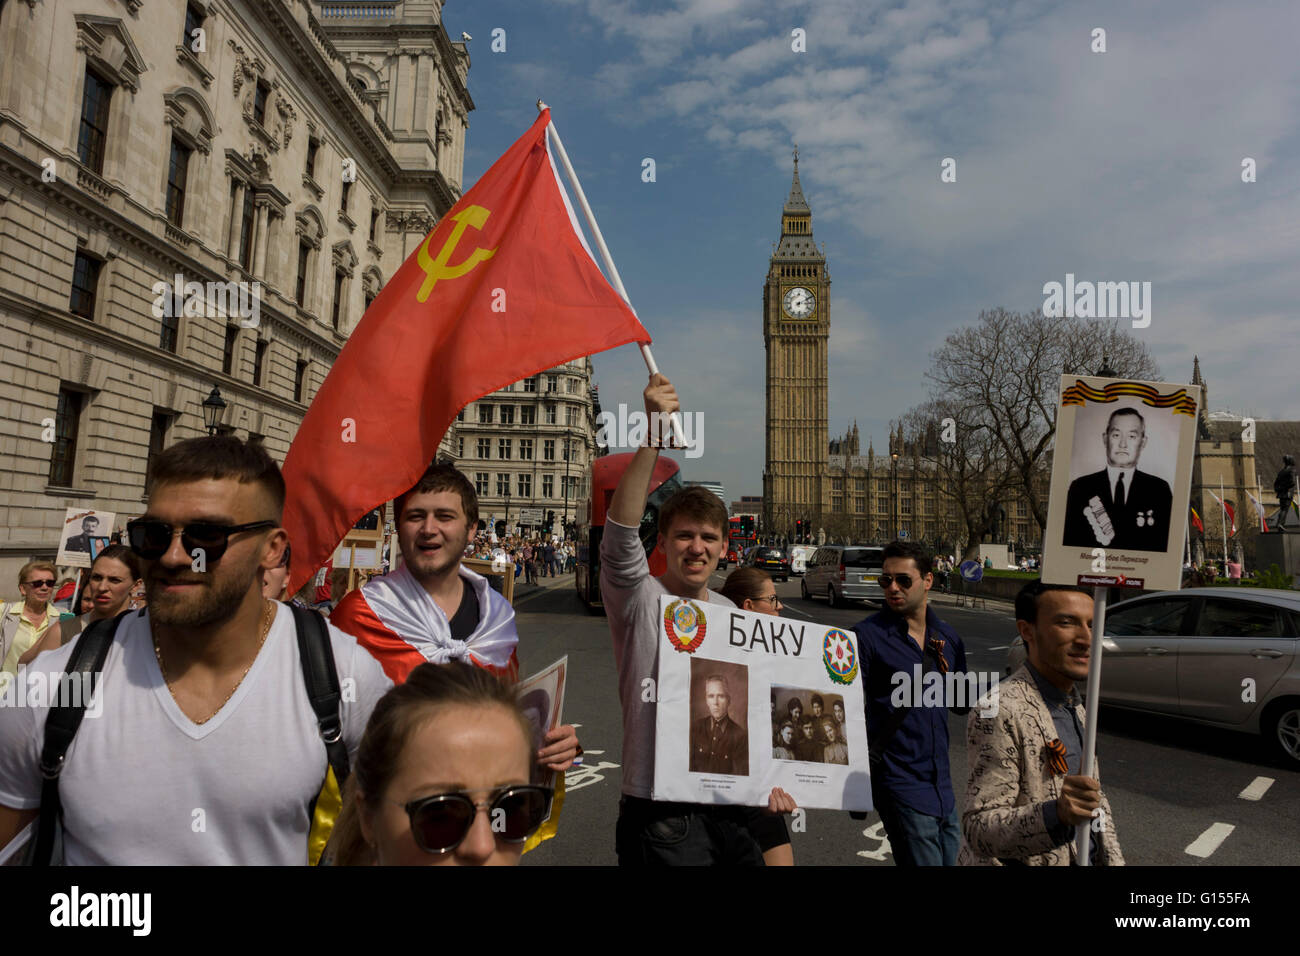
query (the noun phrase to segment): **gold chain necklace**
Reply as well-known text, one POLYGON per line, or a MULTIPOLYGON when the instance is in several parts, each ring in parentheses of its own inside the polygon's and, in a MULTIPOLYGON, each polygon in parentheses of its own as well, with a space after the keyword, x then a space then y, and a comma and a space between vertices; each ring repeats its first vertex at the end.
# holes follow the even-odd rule
MULTIPOLYGON (((268 600, 264 600, 264 607, 261 619, 260 635, 258 647, 259 652, 269 633, 275 610, 274 603, 268 600)), ((227 696, 213 713, 203 719, 193 722, 199 725, 204 724, 213 718, 230 700, 248 674, 257 656, 256 652, 254 657, 227 696)), ((168 678, 157 637, 151 634, 158 664, 165 683, 179 709, 180 703, 168 678)))

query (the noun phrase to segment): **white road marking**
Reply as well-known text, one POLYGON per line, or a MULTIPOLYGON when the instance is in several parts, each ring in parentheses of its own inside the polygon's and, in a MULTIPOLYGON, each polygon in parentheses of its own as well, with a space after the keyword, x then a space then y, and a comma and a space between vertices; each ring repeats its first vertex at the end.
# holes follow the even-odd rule
POLYGON ((1260 776, 1254 779, 1252 783, 1239 794, 1239 798, 1247 800, 1259 801, 1275 781, 1271 778, 1260 776))
POLYGON ((1202 858, 1209 858, 1222 843, 1235 829, 1234 825, 1215 822, 1184 850, 1187 854, 1202 858))
POLYGON ((877 822, 862 832, 867 839, 879 841, 879 846, 874 850, 863 850, 857 851, 857 855, 870 859, 883 862, 887 856, 891 855, 892 849, 883 828, 883 822, 877 822))
POLYGON ((987 649, 993 651, 1008 649, 1011 645, 1001 645, 997 646, 993 646, 987 649))

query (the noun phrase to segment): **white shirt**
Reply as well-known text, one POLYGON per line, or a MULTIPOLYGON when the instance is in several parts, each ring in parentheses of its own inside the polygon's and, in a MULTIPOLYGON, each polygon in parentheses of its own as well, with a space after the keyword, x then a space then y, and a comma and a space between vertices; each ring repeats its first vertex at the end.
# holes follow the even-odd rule
MULTIPOLYGON (((308 807, 321 788, 327 769, 326 750, 306 692, 291 609, 280 604, 269 633, 246 677, 218 713, 203 724, 194 724, 178 707, 160 673, 146 615, 132 613, 122 620, 109 651, 97 691, 67 755, 59 787, 64 816, 66 862, 72 865, 304 865, 307 861, 308 807)), ((49 702, 32 702, 36 687, 65 669, 75 643, 41 655, 21 672, 10 695, 0 699, 0 805, 21 810, 39 806, 41 783, 39 763, 49 702)), ((341 709, 344 740, 353 761, 367 720, 376 702, 392 685, 378 664, 354 639, 330 625, 329 631, 343 698, 341 709)))
POLYGON ((1124 496, 1126 505, 1131 493, 1132 484, 1136 467, 1132 466, 1124 468, 1119 468, 1107 465, 1107 472, 1112 502, 1114 502, 1118 479, 1120 475, 1124 475, 1124 496))

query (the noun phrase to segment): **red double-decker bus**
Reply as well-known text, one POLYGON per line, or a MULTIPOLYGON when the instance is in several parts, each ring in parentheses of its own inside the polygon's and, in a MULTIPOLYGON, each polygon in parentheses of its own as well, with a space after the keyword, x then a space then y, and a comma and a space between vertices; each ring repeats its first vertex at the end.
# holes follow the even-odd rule
POLYGON ((729 534, 730 538, 724 560, 719 567, 725 567, 727 563, 739 563, 750 548, 757 546, 757 535, 755 519, 750 515, 732 516, 729 520, 729 534))
MULTIPOLYGON (((593 462, 590 486, 590 497, 579 505, 577 519, 577 551, 575 565, 575 584, 578 596, 591 610, 602 606, 599 579, 599 551, 608 507, 620 480, 633 457, 633 452, 600 457, 593 462)), ((652 474, 646 506, 641 519, 639 533, 647 554, 652 575, 658 576, 666 570, 666 561, 662 554, 654 550, 657 541, 659 513, 664 502, 682 486, 679 463, 666 456, 660 456, 652 474)))

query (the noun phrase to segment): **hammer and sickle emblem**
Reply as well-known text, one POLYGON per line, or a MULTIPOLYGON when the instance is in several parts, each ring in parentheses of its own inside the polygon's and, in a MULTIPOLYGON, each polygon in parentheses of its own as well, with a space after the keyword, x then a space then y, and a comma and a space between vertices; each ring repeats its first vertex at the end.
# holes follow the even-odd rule
POLYGON ((467 227, 472 226, 480 231, 490 215, 489 209, 475 205, 470 205, 452 217, 456 225, 435 258, 430 258, 429 249, 432 233, 420 246, 418 252, 418 263, 427 275, 417 294, 417 300, 422 303, 426 301, 438 280, 462 277, 478 264, 491 258, 497 250, 478 247, 461 263, 454 265, 447 264, 467 227))

